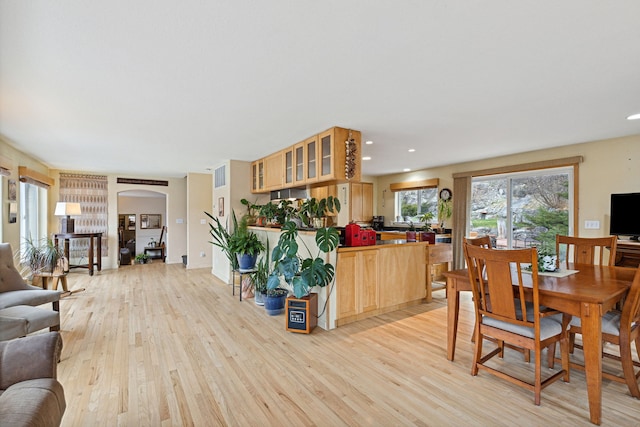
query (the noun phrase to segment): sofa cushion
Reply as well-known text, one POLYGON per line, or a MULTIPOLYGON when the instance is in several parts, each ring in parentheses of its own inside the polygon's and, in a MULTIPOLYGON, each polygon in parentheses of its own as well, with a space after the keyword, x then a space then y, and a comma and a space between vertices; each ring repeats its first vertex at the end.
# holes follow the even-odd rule
POLYGON ((2 425, 16 427, 59 426, 66 408, 63 387, 57 380, 50 378, 41 378, 21 382, 14 385, 5 390, 0 396, 0 418, 2 425))
POLYGON ((21 337, 27 335, 27 320, 23 318, 10 317, 0 314, 0 341, 9 340, 14 338, 21 337))
POLYGON ((20 305, 36 306, 48 303, 59 301, 61 292, 52 290, 46 290, 35 288, 32 290, 22 290, 3 292, 0 293, 0 309, 20 305))
MULTIPOLYGON (((56 327, 60 325, 60 317, 59 312, 54 310, 23 305, 19 305, 0 309, 0 318, 21 319, 21 318, 26 320, 26 334, 17 335, 6 339, 18 338, 30 333, 46 328, 56 327)), ((5 331, 0 331, 0 337, 3 336, 5 331)))

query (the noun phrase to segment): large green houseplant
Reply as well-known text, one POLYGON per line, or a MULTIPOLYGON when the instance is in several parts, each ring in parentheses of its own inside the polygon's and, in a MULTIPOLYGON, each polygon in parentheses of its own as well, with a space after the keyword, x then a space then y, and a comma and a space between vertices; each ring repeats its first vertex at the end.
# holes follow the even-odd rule
POLYGON ((315 236, 315 241, 318 247, 318 252, 315 256, 302 240, 298 239, 298 229, 294 222, 288 221, 282 227, 280 237, 272 253, 272 258, 274 266, 267 283, 268 290, 275 290, 281 286, 281 279, 283 279, 296 297, 301 298, 308 294, 314 286, 323 287, 331 283, 335 274, 334 266, 330 263, 326 263, 321 256, 335 250, 339 243, 339 233, 334 227, 324 227, 317 230, 315 236), (304 257, 300 255, 298 240, 306 250, 304 257))
MULTIPOLYGON (((231 249, 229 244, 233 231, 229 231, 227 227, 223 225, 218 218, 205 211, 204 213, 213 221, 209 223, 210 228, 209 231, 212 239, 209 243, 220 248, 228 260, 233 270, 238 270, 238 261, 236 255, 231 249)), ((237 219, 234 212, 232 216, 233 226, 233 230, 237 230, 238 224, 237 219)))

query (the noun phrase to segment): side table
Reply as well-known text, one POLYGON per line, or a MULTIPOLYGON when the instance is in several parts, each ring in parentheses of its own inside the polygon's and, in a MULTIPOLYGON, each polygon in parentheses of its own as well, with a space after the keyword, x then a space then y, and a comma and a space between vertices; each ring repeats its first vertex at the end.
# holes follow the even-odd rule
POLYGON ((232 295, 236 296, 235 295, 236 282, 235 281, 236 275, 240 276, 239 277, 239 300, 242 301, 242 283, 243 275, 254 273, 258 270, 254 269, 234 269, 232 272, 232 295))

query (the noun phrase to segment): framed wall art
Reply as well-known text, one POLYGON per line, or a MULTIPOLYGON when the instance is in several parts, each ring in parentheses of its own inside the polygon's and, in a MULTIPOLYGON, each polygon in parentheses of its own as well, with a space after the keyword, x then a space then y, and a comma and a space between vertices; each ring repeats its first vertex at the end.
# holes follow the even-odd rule
POLYGON ((157 229, 161 228, 161 223, 162 223, 160 214, 140 214, 140 229, 157 229))

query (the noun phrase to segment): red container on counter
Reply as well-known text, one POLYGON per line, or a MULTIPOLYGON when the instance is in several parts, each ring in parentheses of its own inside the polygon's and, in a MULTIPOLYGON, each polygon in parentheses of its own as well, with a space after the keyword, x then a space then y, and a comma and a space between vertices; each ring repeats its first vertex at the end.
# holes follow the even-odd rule
POLYGON ((353 223, 349 223, 345 228, 344 233, 345 231, 345 246, 351 247, 354 246, 362 246, 361 227, 357 224, 353 223))

